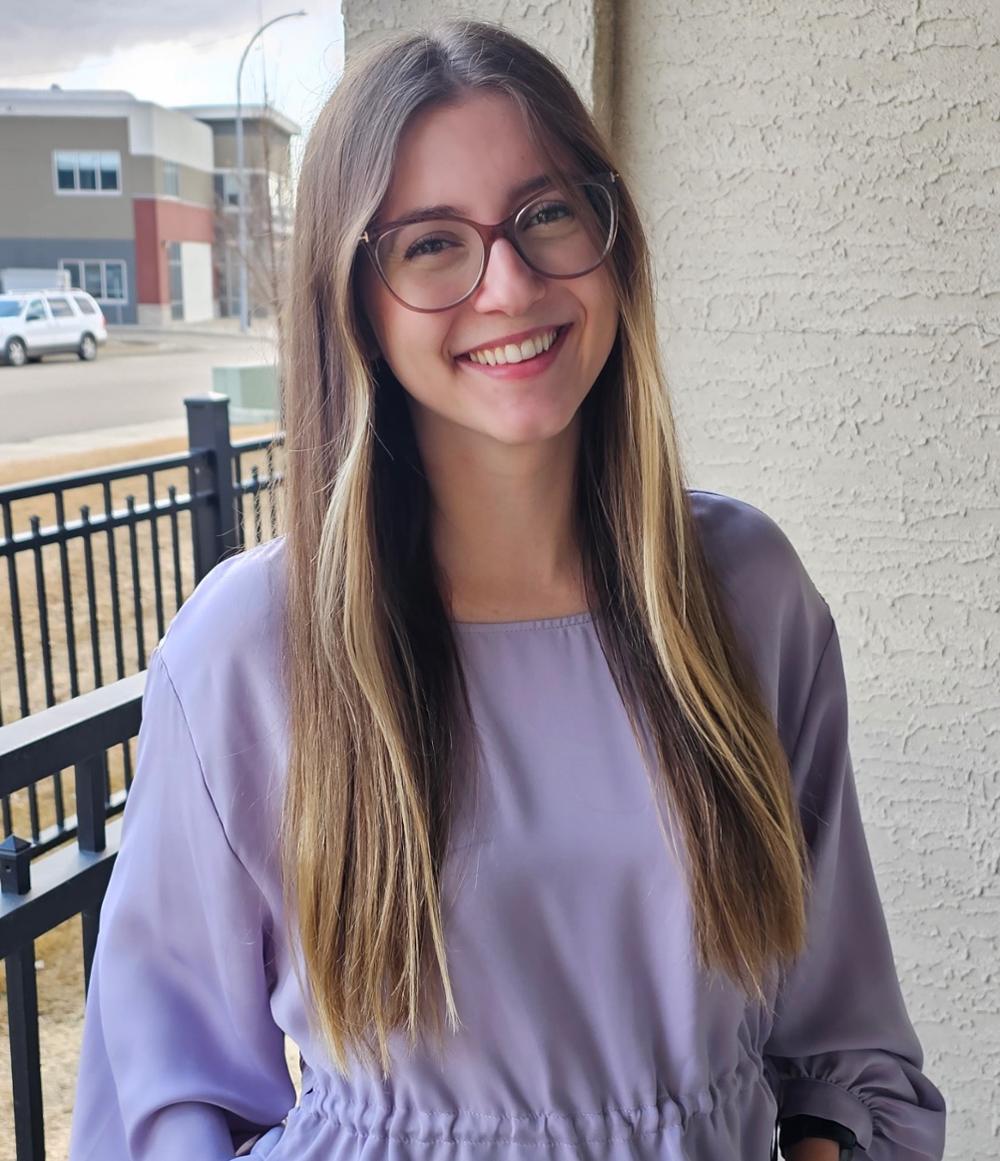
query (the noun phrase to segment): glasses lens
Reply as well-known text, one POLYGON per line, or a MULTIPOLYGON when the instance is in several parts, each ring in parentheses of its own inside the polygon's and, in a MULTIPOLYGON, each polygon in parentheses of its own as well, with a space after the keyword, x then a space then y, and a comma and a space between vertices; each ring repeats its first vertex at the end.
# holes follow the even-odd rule
POLYGON ((523 209, 516 222, 515 235, 523 254, 539 273, 571 278, 595 268, 606 256, 613 240, 616 222, 615 207, 611 191, 601 184, 589 182, 578 184, 552 194, 544 195, 523 209))
MULTIPOLYGON (((459 302, 469 294, 480 277, 484 262, 483 240, 476 230, 452 219, 420 221, 391 229, 379 239, 376 249, 378 264, 390 289, 405 303, 417 309, 440 310, 459 302)), ((543 194, 520 210, 514 226, 514 236, 524 258, 540 274, 566 278, 584 274, 598 266, 609 253, 616 232, 617 216, 613 191, 598 182, 582 182, 543 194)))
POLYGON ((423 221, 395 228, 381 237, 377 245, 379 264, 390 289, 405 302, 420 309, 439 309, 461 300, 477 282, 483 263, 483 247, 481 238, 475 230, 459 222, 448 219, 423 221))

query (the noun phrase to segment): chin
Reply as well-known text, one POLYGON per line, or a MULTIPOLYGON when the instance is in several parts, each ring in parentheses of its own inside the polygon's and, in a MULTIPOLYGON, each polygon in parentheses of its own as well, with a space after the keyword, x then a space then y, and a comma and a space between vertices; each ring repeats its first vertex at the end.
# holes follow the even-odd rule
POLYGON ((566 416, 556 417, 549 415, 521 416, 508 416, 506 422, 491 423, 478 429, 481 434, 508 446, 522 446, 543 443, 565 437, 571 428, 575 426, 574 421, 578 414, 578 409, 566 416))

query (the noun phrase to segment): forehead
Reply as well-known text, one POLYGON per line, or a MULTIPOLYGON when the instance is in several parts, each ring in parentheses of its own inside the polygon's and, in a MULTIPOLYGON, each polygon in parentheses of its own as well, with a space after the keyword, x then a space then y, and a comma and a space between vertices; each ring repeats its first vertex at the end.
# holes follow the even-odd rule
POLYGON ((508 212, 507 195, 515 186, 541 174, 553 174, 553 161, 534 144, 524 115, 514 100, 500 93, 476 93, 450 105, 427 108, 414 115, 400 138, 391 180, 378 216, 382 221, 403 217, 418 207, 442 204, 452 205, 460 215, 486 221, 498 220, 508 212))

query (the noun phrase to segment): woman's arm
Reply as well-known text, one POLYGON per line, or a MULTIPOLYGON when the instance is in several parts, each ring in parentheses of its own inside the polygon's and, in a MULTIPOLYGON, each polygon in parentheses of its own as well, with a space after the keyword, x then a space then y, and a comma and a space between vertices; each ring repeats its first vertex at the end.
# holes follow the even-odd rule
POLYGON ((813 1138, 806 1138, 791 1146, 786 1156, 788 1161, 839 1161, 840 1153, 840 1147, 838 1143, 829 1139, 813 1138))
MULTIPOLYGON (((772 1071, 781 1121, 803 1115, 830 1120, 854 1132, 858 1157, 870 1161, 941 1161, 944 1151, 946 1109, 942 1094, 922 1071, 923 1052, 905 1007, 862 821, 849 747, 849 725, 846 683, 837 630, 828 619, 828 637, 811 685, 802 722, 790 755, 792 775, 812 863, 813 886, 809 899, 809 935, 806 949, 783 979, 764 1056, 772 1071)), ((811 1134, 803 1138, 822 1158, 837 1143, 818 1142, 811 1134)), ((802 1160, 789 1146, 789 1156, 802 1160)))
POLYGON ((230 845, 208 786, 186 716, 166 666, 161 643, 150 658, 144 696, 135 778, 125 806, 122 841, 103 905, 87 1002, 69 1161, 230 1161, 236 1140, 280 1122, 296 1099, 284 1056, 284 1035, 272 1017, 266 966, 264 907, 258 888, 230 845))

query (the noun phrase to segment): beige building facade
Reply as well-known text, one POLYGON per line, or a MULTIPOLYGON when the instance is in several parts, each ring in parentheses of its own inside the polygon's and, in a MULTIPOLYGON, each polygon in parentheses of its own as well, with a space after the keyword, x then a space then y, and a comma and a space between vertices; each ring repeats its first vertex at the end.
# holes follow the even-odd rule
POLYGON ((68 271, 72 283, 93 293, 111 323, 154 323, 211 318, 215 310, 211 263, 213 211, 211 133, 204 124, 121 91, 52 90, 0 90, 0 250, 0 269, 32 268, 68 271))

